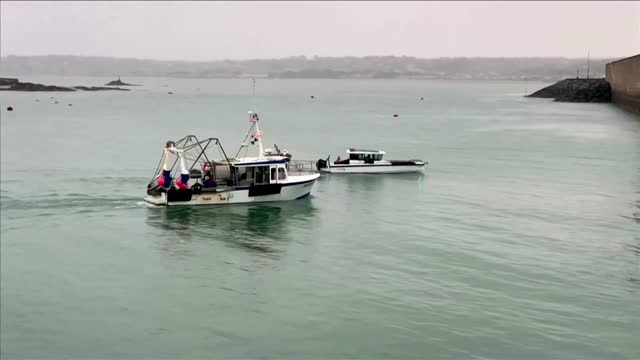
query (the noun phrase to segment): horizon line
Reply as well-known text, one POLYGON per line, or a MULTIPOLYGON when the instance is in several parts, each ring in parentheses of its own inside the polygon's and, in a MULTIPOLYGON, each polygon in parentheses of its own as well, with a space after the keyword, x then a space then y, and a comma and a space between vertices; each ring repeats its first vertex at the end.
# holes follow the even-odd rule
MULTIPOLYGON (((165 62, 188 62, 197 63, 218 62, 233 61, 242 62, 272 60, 286 60, 303 57, 307 60, 348 58, 361 59, 373 57, 406 58, 410 58, 422 60, 463 59, 555 59, 578 60, 586 59, 589 57, 543 56, 451 56, 429 57, 421 57, 409 55, 364 55, 360 56, 350 55, 337 56, 305 55, 293 55, 281 57, 247 58, 240 58, 236 59, 226 58, 203 60, 173 59, 163 59, 139 57, 126 57, 102 55, 55 54, 35 54, 27 55, 10 54, 0 56, 0 58, 19 57, 74 57, 97 58, 105 58, 127 60, 135 60, 165 62)), ((621 59, 638 55, 640 54, 630 54, 632 55, 620 56, 596 57, 590 57, 591 60, 598 60, 621 59)))

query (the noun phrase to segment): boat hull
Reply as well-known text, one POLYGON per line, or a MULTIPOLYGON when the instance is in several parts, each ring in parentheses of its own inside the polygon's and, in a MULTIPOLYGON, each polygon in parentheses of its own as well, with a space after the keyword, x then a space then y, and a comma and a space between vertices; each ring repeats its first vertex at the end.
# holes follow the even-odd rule
POLYGON ((295 200, 309 196, 314 184, 319 176, 319 174, 315 174, 307 180, 293 183, 283 183, 279 192, 275 194, 259 195, 251 194, 252 189, 248 187, 245 188, 241 187, 229 191, 209 192, 198 194, 192 194, 190 201, 167 201, 167 193, 162 193, 156 196, 149 195, 143 199, 146 203, 157 206, 183 206, 206 205, 219 205, 243 203, 286 201, 295 200))
POLYGON ((406 165, 377 165, 332 165, 331 167, 321 168, 320 171, 328 173, 369 173, 374 174, 397 173, 404 173, 421 172, 424 168, 424 164, 406 165))

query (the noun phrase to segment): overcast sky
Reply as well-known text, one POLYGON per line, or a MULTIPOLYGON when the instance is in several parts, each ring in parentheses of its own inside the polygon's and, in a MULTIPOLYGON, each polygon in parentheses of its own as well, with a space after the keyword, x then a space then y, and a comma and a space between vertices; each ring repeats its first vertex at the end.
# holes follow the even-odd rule
POLYGON ((585 57, 589 48, 593 57, 620 57, 640 53, 640 2, 329 2, 27 2, 1 1, 0 52, 4 55, 71 54, 164 59, 199 60, 264 58, 304 55, 334 56, 403 55, 422 57, 484 56, 488 57, 543 56, 585 57))

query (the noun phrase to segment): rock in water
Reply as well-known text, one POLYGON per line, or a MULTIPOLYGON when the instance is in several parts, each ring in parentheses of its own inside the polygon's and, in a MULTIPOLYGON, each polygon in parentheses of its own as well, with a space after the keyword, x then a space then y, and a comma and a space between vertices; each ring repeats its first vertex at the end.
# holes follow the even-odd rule
MULTIPOLYGON (((65 86, 46 85, 34 83, 16 81, 8 87, 0 89, 2 91, 8 91, 45 92, 71 92, 80 90, 83 91, 98 91, 105 90, 128 91, 130 90, 118 87, 75 86, 71 87, 65 86)), ((54 97, 50 95, 49 99, 54 99, 54 97)), ((39 102, 39 100, 37 99, 34 101, 39 102)))
POLYGON ((47 85, 25 82, 18 82, 6 89, 2 89, 5 91, 30 91, 28 92, 37 91, 54 92, 63 91, 68 92, 75 91, 75 89, 67 87, 56 86, 52 85, 47 85))
POLYGON ((109 86, 138 86, 140 85, 126 83, 121 81, 120 77, 119 76, 117 80, 114 80, 104 85, 109 86))
POLYGON ((130 91, 130 89, 125 89, 117 87, 101 87, 89 86, 91 87, 83 86, 74 86, 73 89, 87 91, 98 91, 107 90, 114 91, 112 90, 121 91, 130 91))
POLYGON ((553 98, 557 101, 564 102, 611 102, 611 88, 609 83, 604 79, 565 79, 526 96, 526 97, 553 98))

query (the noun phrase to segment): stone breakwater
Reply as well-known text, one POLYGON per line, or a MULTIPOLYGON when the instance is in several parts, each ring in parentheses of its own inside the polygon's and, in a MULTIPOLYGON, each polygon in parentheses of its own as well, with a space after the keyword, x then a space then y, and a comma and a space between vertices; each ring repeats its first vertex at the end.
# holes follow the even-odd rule
POLYGON ((611 85, 604 79, 565 79, 525 96, 529 97, 546 98, 553 98, 557 101, 562 102, 611 102, 611 85))

